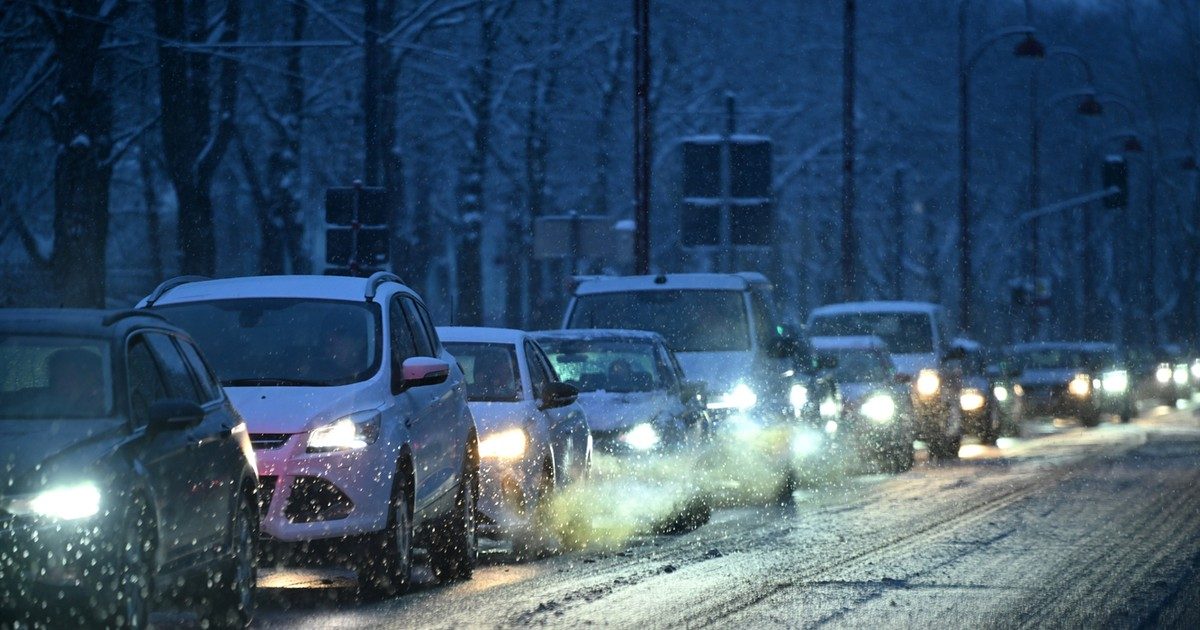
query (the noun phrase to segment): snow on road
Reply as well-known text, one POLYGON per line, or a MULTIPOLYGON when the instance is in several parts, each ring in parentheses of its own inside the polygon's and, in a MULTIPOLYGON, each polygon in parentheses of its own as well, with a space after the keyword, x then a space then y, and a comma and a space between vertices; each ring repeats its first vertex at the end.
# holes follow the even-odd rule
POLYGON ((1098 429, 1060 428, 1045 437, 1010 442, 1002 449, 966 446, 963 461, 950 465, 922 465, 907 474, 858 476, 797 493, 794 506, 720 509, 706 527, 682 536, 637 537, 618 550, 573 552, 534 562, 512 563, 503 550, 491 552, 470 582, 440 586, 425 580, 411 594, 376 604, 355 601, 346 575, 268 574, 266 583, 294 588, 265 588, 260 602, 259 625, 270 627, 486 627, 522 625, 648 627, 716 625, 739 627, 782 626, 913 627, 936 623, 956 627, 1195 625, 1200 621, 1200 424, 1191 410, 1165 412, 1158 410, 1129 425, 1104 425, 1098 429))

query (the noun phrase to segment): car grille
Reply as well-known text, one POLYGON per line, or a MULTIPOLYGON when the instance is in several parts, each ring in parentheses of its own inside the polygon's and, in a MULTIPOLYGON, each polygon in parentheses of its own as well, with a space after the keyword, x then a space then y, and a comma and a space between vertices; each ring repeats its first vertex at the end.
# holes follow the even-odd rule
POLYGON ((270 450, 278 448, 284 445, 290 436, 289 434, 277 434, 255 433, 250 436, 252 446, 256 450, 270 450))
POLYGON ((271 503, 277 482, 277 477, 273 476, 260 476, 259 481, 259 492, 258 490, 260 518, 265 518, 271 503))
POLYGON ((294 479, 291 488, 291 492, 285 511, 288 520, 294 523, 306 523, 339 520, 348 517, 355 506, 349 497, 331 483, 323 479, 315 477, 302 476, 294 479))

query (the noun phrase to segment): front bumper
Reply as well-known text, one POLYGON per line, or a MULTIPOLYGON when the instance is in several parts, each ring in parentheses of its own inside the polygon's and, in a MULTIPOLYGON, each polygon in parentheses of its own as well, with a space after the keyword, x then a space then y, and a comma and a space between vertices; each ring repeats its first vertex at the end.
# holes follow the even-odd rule
POLYGON ((392 482, 396 464, 394 456, 380 441, 359 450, 318 453, 306 453, 306 433, 287 435, 275 448, 256 448, 260 482, 261 530, 263 534, 283 542, 295 542, 366 534, 383 530, 387 524, 392 482))
POLYGON ((0 512, 0 609, 18 609, 31 604, 31 600, 56 601, 60 598, 75 599, 94 594, 103 577, 112 575, 118 553, 110 541, 115 539, 105 526, 106 518, 104 514, 78 521, 48 521, 0 512))
POLYGON ((536 462, 530 459, 508 460, 485 458, 480 463, 481 484, 478 509, 481 517, 480 533, 493 538, 498 538, 530 525, 538 508, 539 490, 538 484, 542 482, 536 462))

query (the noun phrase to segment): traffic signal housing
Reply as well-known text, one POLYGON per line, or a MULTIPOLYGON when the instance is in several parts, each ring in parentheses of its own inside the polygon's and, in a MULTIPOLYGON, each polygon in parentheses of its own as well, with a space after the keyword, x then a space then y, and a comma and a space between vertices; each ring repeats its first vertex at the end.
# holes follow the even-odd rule
POLYGON ((1118 155, 1109 155, 1105 157, 1102 169, 1102 185, 1106 191, 1112 190, 1103 199, 1105 208, 1114 208, 1125 209, 1128 204, 1128 167, 1125 157, 1118 155))

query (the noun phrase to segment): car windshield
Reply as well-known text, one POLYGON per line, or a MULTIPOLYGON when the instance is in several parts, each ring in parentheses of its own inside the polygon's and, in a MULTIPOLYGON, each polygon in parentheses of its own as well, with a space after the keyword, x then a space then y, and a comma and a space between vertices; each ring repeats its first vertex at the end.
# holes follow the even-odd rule
POLYGON ((873 382, 883 381, 889 377, 891 372, 889 361, 882 355, 876 352, 857 350, 841 350, 837 351, 825 351, 820 354, 837 360, 834 370, 834 376, 837 381, 850 383, 873 382))
POLYGON ((349 384, 366 379, 378 371, 381 355, 380 312, 377 304, 343 301, 279 298, 249 298, 165 305, 154 309, 193 335, 224 386, 329 386, 349 384))
POLYGON ((588 294, 578 296, 566 327, 571 328, 605 328, 650 331, 660 333, 675 352, 733 351, 750 349, 750 338, 746 304, 743 292, 723 290, 655 290, 588 294))
POLYGON ((574 386, 582 392, 606 391, 611 392, 647 392, 665 388, 657 358, 655 344, 648 342, 627 340, 565 339, 544 338, 539 340, 561 380, 574 386))
POLYGON ((1019 351, 1013 354, 1013 360, 1024 370, 1085 368, 1089 366, 1089 354, 1079 349, 1047 349, 1042 349, 1019 351))
POLYGON ((114 405, 112 365, 109 341, 101 339, 61 336, 8 334, 0 336, 0 419, 56 419, 108 417, 112 414, 114 405))
POLYGON ((931 317, 923 313, 891 312, 854 312, 816 316, 810 325, 810 335, 815 336, 877 336, 883 340, 891 353, 900 354, 932 353, 934 350, 931 317))
POLYGON ((444 342, 446 349, 455 357, 464 373, 467 400, 471 402, 514 402, 521 399, 522 387, 515 349, 511 344, 488 343, 444 342))

